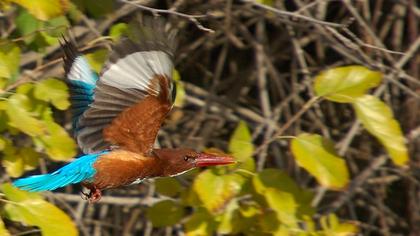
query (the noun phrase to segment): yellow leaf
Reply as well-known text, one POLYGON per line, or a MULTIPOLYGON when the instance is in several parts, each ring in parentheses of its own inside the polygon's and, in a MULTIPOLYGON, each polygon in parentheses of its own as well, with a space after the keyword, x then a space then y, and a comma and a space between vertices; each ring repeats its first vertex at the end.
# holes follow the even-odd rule
POLYGON ((197 194, 199 198, 202 202, 205 208, 210 212, 216 214, 223 210, 232 198, 236 196, 239 192, 241 190, 242 186, 245 181, 244 177, 236 173, 224 175, 219 175, 215 174, 213 170, 206 170, 199 174, 195 180, 193 186, 194 190, 197 194))
POLYGON ((34 96, 38 99, 44 101, 50 102, 57 108, 61 110, 63 110, 67 109, 70 105, 69 99, 68 88, 65 83, 57 79, 51 78, 43 80, 41 82, 37 83, 34 89, 34 96))
POLYGON ((0 235, 3 236, 10 236, 10 234, 5 227, 4 223, 0 217, 0 235))
POLYGON ((347 236, 356 235, 358 231, 358 227, 354 224, 350 223, 340 223, 340 221, 336 215, 334 214, 330 214, 326 216, 322 216, 320 219, 320 223, 323 230, 322 234, 328 235, 347 236))
POLYGON ((330 140, 326 139, 319 135, 304 133, 293 139, 291 143, 291 150, 295 157, 297 164, 305 169, 316 178, 319 183, 327 188, 336 189, 342 189, 348 184, 349 178, 348 170, 344 159, 338 156, 334 151, 333 144, 330 140))
POLYGON ((298 215, 311 215, 315 213, 315 210, 310 206, 313 196, 313 194, 309 191, 300 188, 287 174, 280 170, 276 169, 265 169, 256 175, 255 175, 252 180, 255 191, 262 196, 266 197, 266 191, 270 189, 275 189, 279 191, 291 194, 298 206, 297 211, 298 215))
POLYGON ((9 184, 3 184, 1 188, 7 199, 14 203, 6 203, 4 206, 4 211, 7 218, 11 220, 21 222, 28 225, 39 227, 43 236, 74 236, 78 235, 77 229, 68 215, 58 208, 42 199, 38 194, 25 192, 16 188, 9 184))
POLYGON ((26 171, 35 169, 38 165, 40 156, 36 151, 31 148, 25 147, 20 149, 16 149, 10 142, 8 142, 4 151, 4 156, 2 162, 2 164, 5 168, 9 176, 14 177, 19 177, 26 171))
POLYGON ((374 96, 366 95, 359 98, 354 101, 353 105, 356 111, 357 116, 367 130, 381 142, 385 147, 394 163, 399 166, 406 164, 409 159, 404 137, 399 124, 393 117, 392 110, 384 103, 374 96))
POLYGON ((15 3, 20 5, 25 8, 33 15, 37 18, 41 20, 46 20, 63 15, 65 14, 67 10, 69 5, 69 1, 67 0, 11 0, 11 2, 15 2, 15 3))
POLYGON ((288 227, 297 228, 297 224, 298 218, 297 220, 296 213, 297 205, 293 197, 290 193, 279 191, 276 189, 268 189, 265 194, 266 194, 265 198, 270 208, 274 210, 277 216, 277 218, 280 222, 288 227))
POLYGON ((6 112, 10 121, 9 120, 9 125, 20 130, 21 131, 31 136, 40 135, 44 134, 46 130, 44 129, 46 128, 44 123, 34 117, 35 115, 30 111, 31 107, 31 102, 27 96, 23 94, 13 94, 8 100, 7 108, 6 112))
POLYGON ((99 49, 92 53, 86 54, 85 57, 87 60, 93 71, 97 72, 98 74, 101 70, 105 61, 108 57, 109 52, 105 49, 99 49))
POLYGON ((5 43, 1 41, 0 42, 0 78, 5 78, 9 79, 13 78, 17 74, 19 67, 21 52, 19 47, 16 44, 12 43, 5 43))
MULTIPOLYGON (((181 78, 179 72, 175 69, 173 69, 172 78, 174 82, 175 80, 176 91, 175 89, 175 94, 172 94, 172 98, 174 101, 174 106, 178 107, 182 107, 184 103, 185 99, 186 93, 184 86, 184 85, 181 80, 181 78), (175 100, 174 98, 175 95, 175 100)), ((172 92, 174 92, 173 90, 172 92)))
POLYGON ((202 208, 198 208, 191 216, 185 225, 186 235, 189 236, 195 236, 212 235, 212 233, 215 227, 215 223, 213 219, 213 216, 206 211, 206 210, 202 208))
POLYGON ((244 121, 240 121, 230 139, 229 144, 228 150, 237 160, 242 162, 252 157, 252 155, 254 151, 254 146, 252 142, 252 138, 251 133, 247 125, 244 121))
POLYGON ((361 66, 347 66, 330 69, 323 72, 315 78, 314 87, 317 96, 323 96, 327 99, 332 101, 346 103, 352 102, 356 98, 364 95, 368 89, 375 87, 381 82, 382 74, 378 72, 372 71, 365 67, 361 66))

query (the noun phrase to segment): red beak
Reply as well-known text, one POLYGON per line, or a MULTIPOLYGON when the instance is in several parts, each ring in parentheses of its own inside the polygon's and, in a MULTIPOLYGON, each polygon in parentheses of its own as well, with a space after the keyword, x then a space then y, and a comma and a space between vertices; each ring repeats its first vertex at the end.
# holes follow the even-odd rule
POLYGON ((224 165, 236 163, 235 159, 233 157, 221 154, 215 154, 203 153, 199 153, 196 159, 195 158, 195 163, 197 167, 215 166, 218 165, 224 165))

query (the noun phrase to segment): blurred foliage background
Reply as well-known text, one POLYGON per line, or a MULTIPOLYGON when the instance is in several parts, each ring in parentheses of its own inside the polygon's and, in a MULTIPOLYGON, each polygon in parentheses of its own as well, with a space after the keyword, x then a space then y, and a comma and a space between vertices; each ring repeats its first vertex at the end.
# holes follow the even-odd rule
POLYGON ((419 9, 415 0, 397 1, 357 1, 257 0, 168 1, 60 0, 0 0, 0 149, 1 153, 0 182, 0 235, 256 235, 418 235, 420 231, 420 208, 419 163, 420 131, 419 72, 420 64, 419 9), (24 175, 48 172, 77 156, 78 150, 69 133, 70 123, 68 88, 62 80, 63 73, 59 40, 63 34, 73 37, 95 71, 99 72, 113 43, 131 31, 138 14, 160 15, 180 31, 175 74, 178 91, 176 105, 159 134, 158 144, 163 147, 189 146, 197 149, 228 152, 236 157, 240 163, 229 167, 195 170, 178 177, 149 180, 141 184, 107 191, 99 204, 89 204, 80 197, 80 186, 70 186, 52 193, 35 194, 18 190, 9 185, 13 179, 24 175))

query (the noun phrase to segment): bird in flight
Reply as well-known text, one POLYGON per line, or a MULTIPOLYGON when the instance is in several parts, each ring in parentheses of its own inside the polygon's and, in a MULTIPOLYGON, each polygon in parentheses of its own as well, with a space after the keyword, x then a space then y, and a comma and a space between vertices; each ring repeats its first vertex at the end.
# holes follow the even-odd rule
POLYGON ((33 192, 53 190, 72 184, 80 183, 90 191, 84 195, 92 202, 96 202, 101 198, 102 190, 141 182, 144 179, 156 177, 176 176, 196 167, 200 167, 230 164, 236 162, 233 158, 224 154, 213 154, 201 152, 186 148, 168 149, 170 148, 154 149, 154 145, 157 134, 165 118, 172 108, 176 93, 176 88, 172 77, 175 42, 175 31, 167 28, 162 20, 150 19, 139 26, 131 38, 123 38, 114 47, 108 60, 105 64, 99 75, 92 71, 86 59, 77 49, 73 42, 64 38, 61 46, 64 53, 64 68, 71 95, 74 135, 80 148, 84 154, 70 163, 51 173, 18 179, 12 184, 21 189, 33 192))

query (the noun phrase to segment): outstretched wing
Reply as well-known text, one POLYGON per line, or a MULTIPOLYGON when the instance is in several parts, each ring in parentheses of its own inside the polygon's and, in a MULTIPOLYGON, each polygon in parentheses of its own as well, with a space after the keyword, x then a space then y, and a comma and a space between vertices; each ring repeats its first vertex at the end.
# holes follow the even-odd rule
POLYGON ((164 119, 171 108, 173 102, 174 84, 171 78, 173 67, 174 31, 165 30, 165 26, 162 21, 149 21, 135 33, 134 39, 125 38, 118 43, 113 50, 108 61, 101 73, 95 89, 94 100, 89 107, 79 118, 77 137, 78 144, 85 153, 90 153, 106 149, 113 145, 132 151, 143 153, 148 152, 153 146, 158 131, 164 119))
POLYGON ((94 98, 94 90, 98 79, 98 75, 92 70, 87 61, 81 53, 77 49, 72 40, 68 40, 63 37, 63 42, 60 42, 63 53, 63 55, 65 74, 66 81, 70 89, 70 95, 72 115, 73 126, 73 130, 77 131, 79 122, 79 118, 84 111, 89 108, 89 105, 93 102, 94 98))

